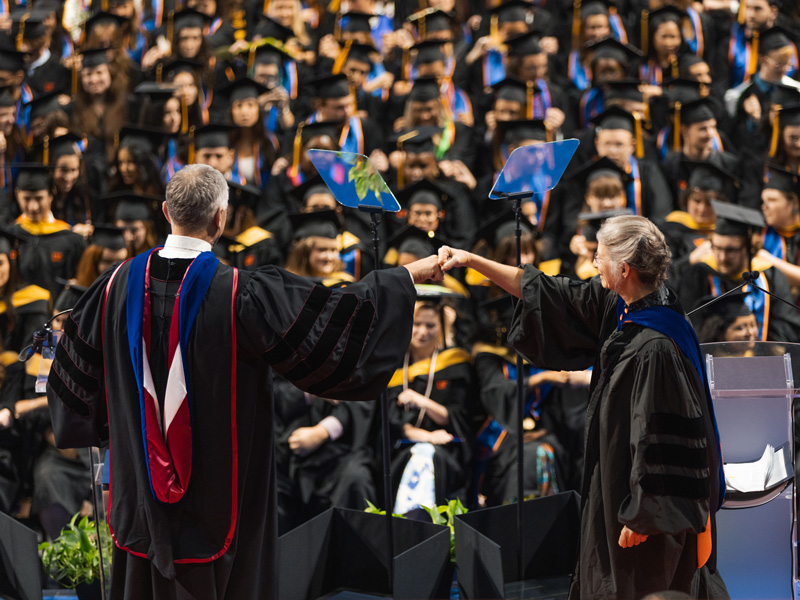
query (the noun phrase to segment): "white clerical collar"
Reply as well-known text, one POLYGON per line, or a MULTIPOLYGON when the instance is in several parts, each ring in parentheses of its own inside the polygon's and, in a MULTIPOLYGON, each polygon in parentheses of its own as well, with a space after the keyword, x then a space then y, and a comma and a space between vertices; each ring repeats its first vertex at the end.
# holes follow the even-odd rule
POLYGON ((211 244, 198 238, 169 234, 163 247, 159 252, 159 256, 163 258, 176 259, 181 259, 194 258, 202 252, 213 250, 211 244))

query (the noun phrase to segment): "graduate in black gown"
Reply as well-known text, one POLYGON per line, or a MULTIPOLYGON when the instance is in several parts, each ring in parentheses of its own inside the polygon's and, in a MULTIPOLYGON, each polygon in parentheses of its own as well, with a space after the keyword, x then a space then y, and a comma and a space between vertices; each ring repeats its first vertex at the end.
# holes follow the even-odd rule
POLYGON ((115 542, 111 589, 113 598, 276 598, 277 534, 271 368, 307 392, 333 399, 366 400, 376 398, 401 360, 410 336, 415 281, 441 276, 434 256, 409 267, 377 272, 344 290, 330 290, 275 267, 248 272, 221 265, 210 250, 224 228, 228 188, 223 176, 210 167, 190 164, 169 181, 165 209, 174 230, 161 251, 151 251, 106 272, 83 296, 67 321, 47 385, 55 438, 60 448, 110 444, 111 464, 109 522, 115 542))
POLYGON ((670 589, 702 597, 727 598, 723 582, 716 569, 714 512, 721 506, 724 483, 718 439, 699 346, 673 291, 664 285, 670 252, 663 236, 649 220, 635 216, 620 216, 607 220, 599 232, 595 262, 601 275, 583 283, 544 275, 531 265, 522 269, 500 265, 466 252, 445 247, 438 253, 443 270, 466 265, 482 272, 519 299, 509 334, 510 343, 540 369, 582 369, 594 364, 586 422, 586 450, 579 557, 570 598, 639 598, 649 593, 670 589))

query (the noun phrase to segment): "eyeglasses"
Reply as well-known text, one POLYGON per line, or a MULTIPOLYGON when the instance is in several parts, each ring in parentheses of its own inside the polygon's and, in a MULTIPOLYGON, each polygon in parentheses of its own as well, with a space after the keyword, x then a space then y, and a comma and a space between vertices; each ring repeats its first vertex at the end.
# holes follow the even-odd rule
POLYGON ((712 250, 721 254, 736 254, 742 252, 745 246, 732 247, 728 247, 716 246, 712 244, 712 250))
POLYGON ((607 260, 607 257, 600 257, 596 251, 593 258, 593 264, 598 264, 603 261, 607 260))

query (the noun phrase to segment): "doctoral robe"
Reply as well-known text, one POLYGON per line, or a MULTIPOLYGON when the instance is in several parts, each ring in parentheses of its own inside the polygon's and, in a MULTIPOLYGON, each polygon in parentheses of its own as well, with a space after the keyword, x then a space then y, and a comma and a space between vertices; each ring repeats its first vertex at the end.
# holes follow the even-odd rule
MULTIPOLYGON (((715 502, 719 492, 719 457, 713 421, 700 377, 692 364, 671 339, 655 330, 630 321, 617 330, 617 294, 603 288, 598 276, 585 283, 546 275, 527 265, 522 280, 522 301, 518 304, 508 340, 538 368, 578 370, 594 365, 585 430, 585 470, 582 490, 581 548, 569 598, 640 598, 649 593, 673 588, 703 598, 713 586, 714 597, 725 597, 724 586, 717 572, 714 549, 702 570, 698 568, 698 534, 706 530, 709 519, 713 540, 715 502), (618 542, 623 526, 650 537, 642 544, 622 549, 618 542)), ((631 312, 659 304, 657 291, 625 308, 631 312)), ((680 311, 673 292, 669 292, 668 306, 680 311)))
MULTIPOLYGON (((128 299, 144 291, 127 288, 133 260, 103 274, 79 301, 66 324, 49 379, 48 393, 57 445, 65 447, 110 445, 111 465, 109 522, 115 541, 112 593, 113 598, 276 598, 277 529, 273 443, 272 369, 305 391, 333 399, 367 400, 378 397, 409 344, 415 292, 408 271, 400 268, 370 274, 364 281, 342 290, 331 290, 272 266, 249 272, 217 264, 185 346, 186 382, 190 397, 192 438, 191 475, 181 502, 168 504, 157 501, 148 479, 153 476, 145 456, 142 412, 128 336, 128 299)), ((151 352, 149 364, 161 407, 168 367, 166 358, 174 295, 191 260, 167 260, 153 254, 151 261, 151 352)))

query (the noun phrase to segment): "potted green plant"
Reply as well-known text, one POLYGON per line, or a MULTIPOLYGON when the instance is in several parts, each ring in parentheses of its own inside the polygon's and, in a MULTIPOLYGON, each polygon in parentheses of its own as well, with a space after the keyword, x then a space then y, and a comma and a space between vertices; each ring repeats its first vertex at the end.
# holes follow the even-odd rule
POLYGON ((64 587, 74 589, 80 600, 101 599, 100 577, 101 561, 101 546, 104 555, 111 559, 111 536, 105 521, 101 522, 99 544, 95 522, 85 516, 79 519, 80 514, 75 514, 54 542, 44 542, 39 545, 43 564, 48 575, 64 587))

